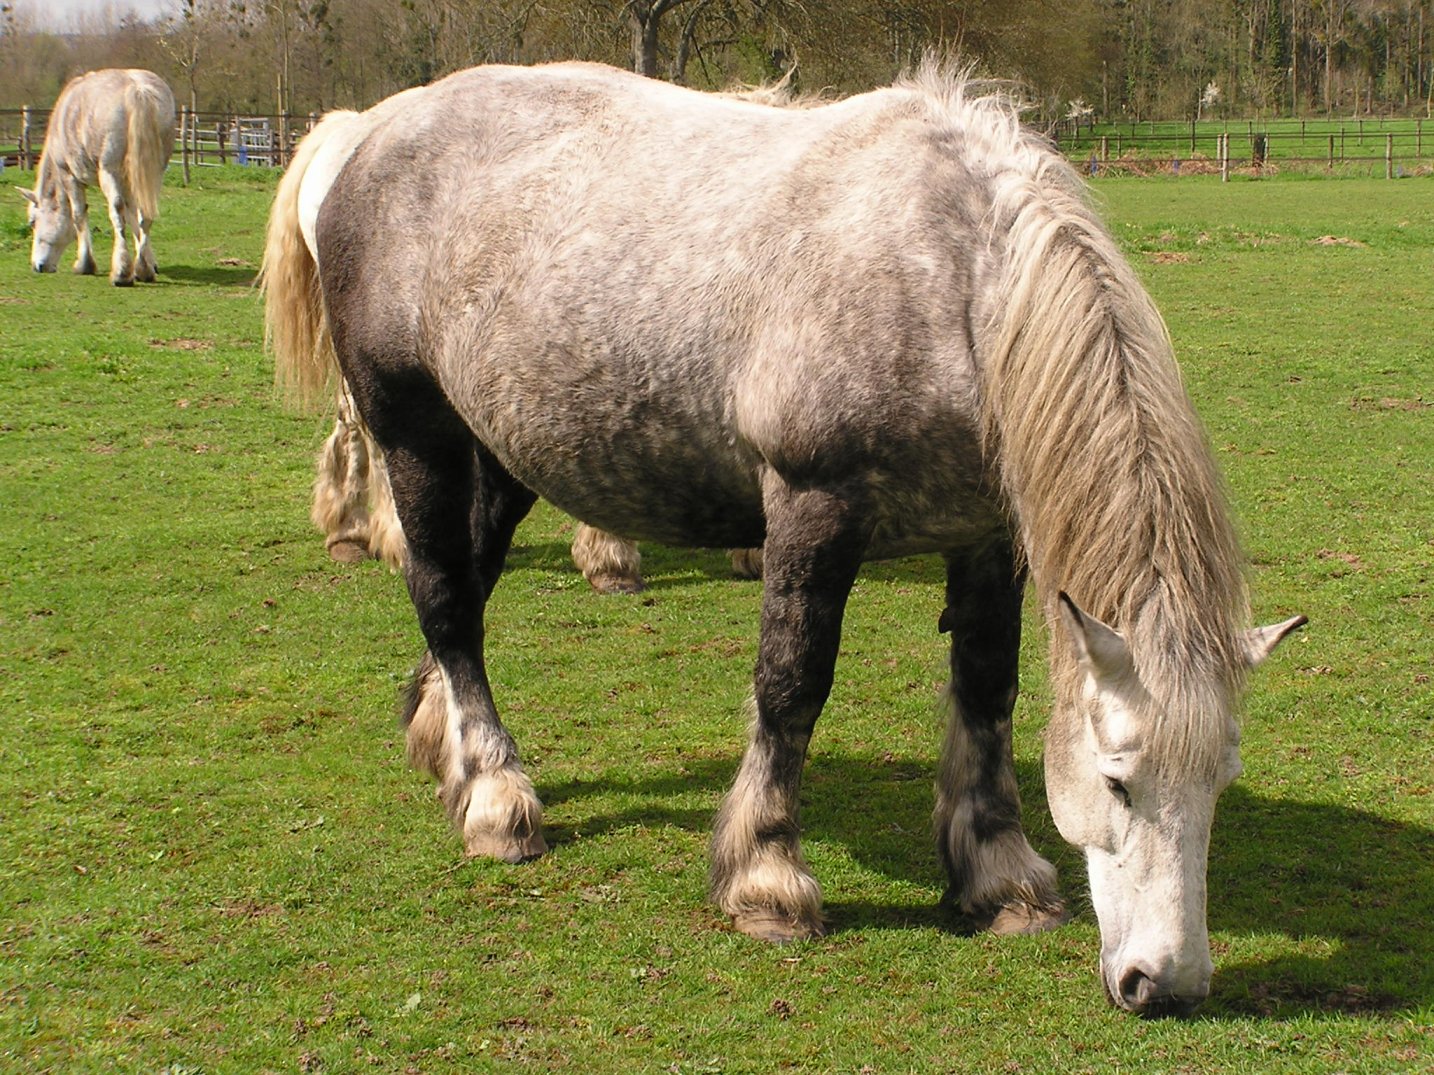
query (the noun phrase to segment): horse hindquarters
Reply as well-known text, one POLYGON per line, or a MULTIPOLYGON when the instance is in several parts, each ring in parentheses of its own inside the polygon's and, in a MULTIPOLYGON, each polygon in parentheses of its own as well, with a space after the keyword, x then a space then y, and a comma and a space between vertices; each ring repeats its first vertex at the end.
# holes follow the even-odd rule
POLYGON ((496 713, 483 660, 483 609, 501 570, 515 528, 534 503, 535 495, 514 480, 474 438, 433 384, 416 391, 410 381, 405 394, 384 394, 403 403, 387 413, 375 413, 357 382, 350 385, 388 462, 390 484, 408 546, 404 574, 428 649, 405 714, 410 760, 438 778, 438 796, 463 835, 467 854, 516 862, 543 854, 547 849, 541 833, 541 805, 519 761, 517 747, 496 713))
POLYGON ((750 742, 733 786, 720 809, 712 841, 711 892, 714 900, 741 931, 769 940, 783 941, 824 933, 820 889, 803 858, 799 845, 798 792, 808 741, 832 683, 845 604, 870 538, 870 523, 859 503, 822 489, 796 492, 770 476, 763 494, 767 520, 760 646, 754 685, 754 716, 750 742))
POLYGON ((1024 573, 1017 570, 1008 543, 981 553, 947 555, 947 604, 939 626, 951 635, 951 681, 945 698, 950 710, 937 780, 934 822, 938 850, 948 875, 947 901, 970 927, 1000 933, 1028 933, 1050 928, 1066 920, 1053 868, 1030 847, 1023 832, 1012 750, 1012 714, 1016 695, 1024 573))

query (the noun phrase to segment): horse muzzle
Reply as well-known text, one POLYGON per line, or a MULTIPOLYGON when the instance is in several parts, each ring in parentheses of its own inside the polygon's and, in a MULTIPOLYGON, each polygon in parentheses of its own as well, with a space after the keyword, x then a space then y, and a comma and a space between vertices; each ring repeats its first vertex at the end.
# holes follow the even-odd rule
POLYGON ((1102 979, 1108 999, 1115 1006, 1145 1018, 1188 1017, 1199 1007, 1208 994, 1208 988, 1199 992, 1177 992, 1161 983, 1137 965, 1124 970, 1114 984, 1106 971, 1102 969, 1102 979))

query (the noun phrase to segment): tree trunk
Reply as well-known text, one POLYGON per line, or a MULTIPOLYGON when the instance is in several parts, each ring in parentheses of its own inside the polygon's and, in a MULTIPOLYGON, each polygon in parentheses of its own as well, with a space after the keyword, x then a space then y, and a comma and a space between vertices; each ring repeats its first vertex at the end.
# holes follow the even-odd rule
POLYGON ((666 8, 660 3, 648 3, 633 0, 628 9, 632 32, 633 68, 635 72, 648 77, 657 77, 658 67, 658 45, 661 17, 666 8))

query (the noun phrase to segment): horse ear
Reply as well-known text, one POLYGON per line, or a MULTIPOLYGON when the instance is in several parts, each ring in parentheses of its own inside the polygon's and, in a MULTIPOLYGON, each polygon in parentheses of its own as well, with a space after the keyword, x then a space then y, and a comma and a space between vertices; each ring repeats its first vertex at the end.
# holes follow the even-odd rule
POLYGON ((1077 660, 1099 679, 1122 676, 1128 673, 1132 666, 1129 650, 1120 634, 1096 618, 1082 611, 1066 593, 1060 592, 1059 599, 1061 613, 1071 638, 1077 660))
POLYGON ((1246 632, 1244 640, 1246 661, 1249 667, 1253 668, 1261 664, 1288 635, 1308 622, 1306 616, 1299 615, 1277 624, 1254 628, 1246 632))
POLYGON ((34 191, 27 188, 17 186, 15 189, 28 201, 33 205, 38 205, 38 198, 34 191))

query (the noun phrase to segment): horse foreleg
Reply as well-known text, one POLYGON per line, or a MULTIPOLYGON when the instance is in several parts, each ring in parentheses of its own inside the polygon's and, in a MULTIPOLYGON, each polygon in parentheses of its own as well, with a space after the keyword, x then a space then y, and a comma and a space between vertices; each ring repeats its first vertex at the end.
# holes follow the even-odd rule
POLYGON ((641 559, 637 544, 580 522, 577 528, 571 548, 571 554, 575 564, 598 593, 637 593, 642 591, 643 583, 640 571, 641 559))
POLYGON ((998 933, 1031 933, 1057 926, 1067 918, 1057 890, 1055 869, 1029 846, 1022 827, 1012 751, 1012 715, 1016 694, 1024 575, 1015 566, 1008 543, 982 558, 952 555, 947 558, 947 604, 940 627, 951 634, 951 681, 945 697, 950 710, 938 774, 934 818, 937 846, 949 878, 946 899, 970 928, 998 933))
POLYGON ((516 745, 497 716, 483 660, 483 612, 515 529, 536 499, 476 444, 454 414, 443 415, 441 399, 414 408, 405 438, 386 444, 394 496, 408 541, 406 580, 429 651, 420 669, 406 711, 409 759, 438 778, 438 796, 463 836, 467 854, 517 862, 543 854, 547 848, 541 832, 541 804, 519 761, 516 745))
POLYGON ((134 263, 128 240, 128 222, 132 215, 125 198, 122 184, 118 177, 102 168, 99 174, 99 184, 105 196, 109 218, 113 228, 113 246, 110 277, 111 283, 116 286, 131 286, 134 282, 134 263))
POLYGON ((799 839, 798 796, 801 774, 810 735, 831 687, 846 600, 871 533, 860 511, 849 500, 821 491, 796 492, 771 480, 766 496, 767 528, 764 592, 750 743, 733 786, 719 811, 712 843, 711 889, 713 898, 740 931, 768 940, 783 941, 824 933, 820 888, 802 856, 799 839))
POLYGON ((69 199, 71 214, 77 236, 77 254, 73 269, 76 274, 92 275, 97 271, 93 251, 93 238, 88 217, 88 205, 84 185, 76 181, 69 181, 67 185, 67 195, 69 199))

